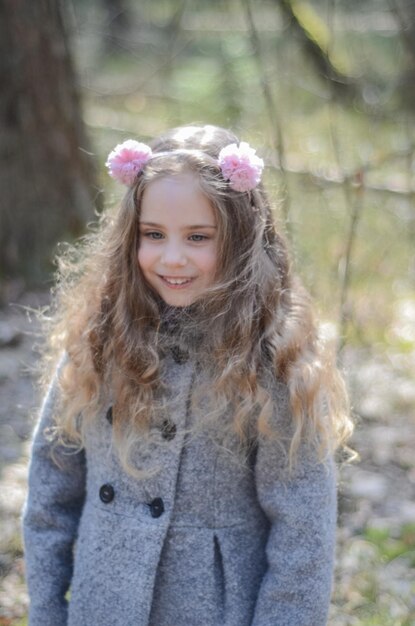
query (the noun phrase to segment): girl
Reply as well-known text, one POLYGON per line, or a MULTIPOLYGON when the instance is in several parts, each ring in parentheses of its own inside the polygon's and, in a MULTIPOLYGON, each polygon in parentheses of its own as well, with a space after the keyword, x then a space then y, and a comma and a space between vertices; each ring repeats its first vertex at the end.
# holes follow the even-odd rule
POLYGON ((174 129, 148 146, 129 140, 112 151, 107 162, 111 175, 128 186, 120 210, 104 216, 99 228, 86 241, 76 257, 61 259, 59 286, 50 328, 49 357, 63 354, 44 402, 32 449, 28 497, 23 514, 31 626, 322 626, 326 624, 331 588, 336 515, 335 476, 331 454, 351 432, 342 382, 335 367, 325 358, 306 294, 292 273, 284 241, 275 227, 268 201, 260 181, 263 163, 252 148, 224 129, 209 126, 174 129))

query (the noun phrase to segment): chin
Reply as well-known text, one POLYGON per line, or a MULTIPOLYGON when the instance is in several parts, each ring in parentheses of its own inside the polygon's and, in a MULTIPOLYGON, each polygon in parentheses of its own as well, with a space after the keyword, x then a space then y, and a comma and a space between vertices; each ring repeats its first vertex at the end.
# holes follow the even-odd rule
POLYGON ((167 305, 175 307, 185 307, 189 306, 194 303, 197 298, 191 294, 169 293, 162 293, 158 292, 158 294, 167 305))
POLYGON ((179 307, 183 308, 189 306, 195 302, 195 299, 190 298, 186 299, 164 298, 162 298, 167 305, 175 307, 179 307))

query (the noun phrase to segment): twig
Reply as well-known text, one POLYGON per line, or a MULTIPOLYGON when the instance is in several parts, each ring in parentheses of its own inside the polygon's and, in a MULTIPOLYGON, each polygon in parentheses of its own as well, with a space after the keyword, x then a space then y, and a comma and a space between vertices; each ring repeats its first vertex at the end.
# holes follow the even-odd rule
MULTIPOLYGON (((346 99, 350 101, 358 95, 357 86, 354 79, 343 72, 337 65, 329 51, 332 46, 330 41, 330 37, 327 45, 314 29, 310 29, 310 25, 304 19, 300 10, 301 3, 295 3, 291 0, 276 0, 280 10, 287 19, 292 30, 299 39, 306 56, 314 65, 318 73, 325 81, 330 83, 330 88, 332 96, 340 100, 346 99)), ((314 19, 318 20, 318 13, 315 11, 314 19)), ((312 11, 311 6, 307 10, 312 11)), ((330 11, 329 18, 331 18, 330 11)))
MULTIPOLYGON (((322 185, 343 185, 348 184, 353 187, 359 185, 361 177, 367 173, 373 171, 385 164, 401 159, 413 161, 415 153, 415 144, 411 144, 407 149, 390 152, 372 160, 370 160, 349 171, 341 170, 337 173, 324 173, 324 171, 317 172, 297 166, 293 167, 286 163, 285 168, 285 173, 300 175, 311 179, 322 185)), ((410 196, 415 194, 415 187, 411 187, 409 179, 407 187, 400 185, 391 186, 386 183, 382 184, 372 184, 365 181, 365 189, 374 192, 394 194, 405 196, 410 196)))
MULTIPOLYGON (((349 210, 350 220, 347 238, 345 254, 343 260, 340 290, 339 313, 339 335, 337 347, 337 356, 339 361, 345 344, 345 339, 347 327, 350 318, 349 311, 349 292, 352 275, 352 261, 357 232, 358 223, 362 212, 361 193, 363 189, 363 184, 364 176, 361 167, 358 172, 354 172, 354 178, 359 182, 358 192, 355 197, 353 203, 352 196, 352 178, 345 173, 341 161, 341 153, 337 128, 333 120, 333 102, 335 99, 335 94, 333 88, 333 84, 329 81, 329 87, 332 94, 332 106, 330 109, 330 132, 338 170, 343 173, 343 186, 346 208, 349 210)), ((327 6, 328 11, 327 14, 330 37, 327 51, 328 59, 331 56, 333 44, 333 34, 336 4, 336 0, 329 0, 327 6)))
POLYGON ((272 130, 271 140, 274 157, 274 168, 280 170, 282 175, 283 187, 282 210, 288 236, 292 239, 292 233, 290 217, 290 200, 286 168, 285 149, 281 123, 277 109, 266 73, 265 64, 262 52, 260 39, 255 24, 252 12, 251 0, 244 0, 243 2, 249 34, 254 56, 256 62, 267 113, 272 130))
POLYGON ((415 45, 413 39, 413 34, 410 28, 410 24, 408 18, 404 13, 396 0, 387 0, 391 14, 394 16, 399 27, 399 33, 408 53, 410 54, 413 60, 415 60, 415 45))
POLYGON ((347 238, 346 248, 342 270, 340 294, 340 314, 339 327, 338 354, 340 356, 345 345, 345 338, 348 323, 350 319, 349 302, 349 292, 352 274, 352 261, 355 243, 357 238, 358 223, 362 214, 363 204, 362 200, 364 188, 363 181, 361 187, 357 191, 353 202, 351 196, 351 189, 349 184, 345 185, 345 194, 347 198, 347 203, 351 208, 350 223, 347 238))
MULTIPOLYGON (((195 38, 188 36, 186 40, 179 46, 175 44, 175 50, 170 54, 170 58, 164 56, 162 61, 158 64, 142 78, 132 83, 130 79, 127 86, 119 88, 109 87, 105 89, 100 85, 99 89, 92 87, 89 78, 86 80, 81 77, 78 81, 78 83, 84 92, 90 92, 98 95, 103 98, 123 97, 143 92, 145 88, 152 79, 162 73, 173 61, 179 57, 181 53, 185 51, 187 47, 191 45, 195 38)), ((122 46, 119 42, 118 47, 129 54, 133 59, 141 59, 140 52, 135 52, 128 46, 122 46)))

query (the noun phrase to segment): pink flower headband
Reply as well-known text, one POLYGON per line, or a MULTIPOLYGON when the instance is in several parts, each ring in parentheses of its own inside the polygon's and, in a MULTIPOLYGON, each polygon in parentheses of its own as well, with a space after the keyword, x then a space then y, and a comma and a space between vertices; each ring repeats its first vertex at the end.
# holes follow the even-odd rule
MULTIPOLYGON (((223 176, 233 190, 240 192, 244 192, 254 189, 260 181, 265 162, 256 155, 256 151, 245 142, 241 142, 239 146, 235 143, 230 144, 221 150, 217 161, 223 176)), ((132 185, 137 177, 142 171, 147 162, 154 156, 151 149, 148 145, 129 139, 115 147, 108 157, 106 165, 112 178, 128 186, 132 185)))

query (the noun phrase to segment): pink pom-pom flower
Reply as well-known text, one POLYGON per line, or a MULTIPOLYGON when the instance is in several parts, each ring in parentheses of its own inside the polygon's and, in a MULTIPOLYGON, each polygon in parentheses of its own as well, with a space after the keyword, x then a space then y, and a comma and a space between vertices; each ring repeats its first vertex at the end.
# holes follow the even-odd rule
POLYGON ((224 179, 229 181, 232 189, 241 192, 245 192, 254 189, 260 182, 264 165, 264 161, 256 155, 256 151, 245 142, 241 142, 239 146, 235 143, 229 145, 225 147, 220 151, 218 160, 224 179))
POLYGON ((152 150, 148 145, 129 139, 117 145, 109 155, 106 163, 110 176, 116 180, 128 186, 132 184, 145 165, 152 155, 152 150))

